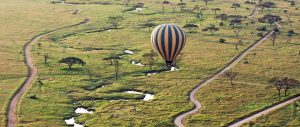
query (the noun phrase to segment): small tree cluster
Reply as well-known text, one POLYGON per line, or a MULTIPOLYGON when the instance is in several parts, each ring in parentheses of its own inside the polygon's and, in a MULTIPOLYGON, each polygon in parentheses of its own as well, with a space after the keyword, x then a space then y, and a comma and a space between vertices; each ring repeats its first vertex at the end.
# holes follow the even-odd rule
POLYGON ((281 95, 281 91, 283 88, 284 92, 284 96, 286 96, 288 91, 289 90, 293 88, 299 87, 300 86, 300 82, 297 80, 292 78, 286 77, 275 77, 271 78, 268 82, 274 87, 275 87, 278 92, 278 96, 280 97, 281 95))
POLYGON ((257 6, 260 7, 263 12, 266 7, 269 11, 270 8, 275 8, 276 6, 277 5, 273 2, 265 2, 261 3, 257 6))
POLYGON ((193 30, 198 29, 198 25, 189 23, 190 24, 186 24, 182 27, 188 29, 189 31, 190 32, 195 31, 193 30))
POLYGON ((203 29, 201 30, 204 32, 210 32, 212 36, 213 35, 214 35, 215 32, 220 30, 218 29, 220 28, 215 27, 215 25, 211 24, 210 26, 203 29))
POLYGON ((270 14, 267 14, 257 20, 262 23, 269 23, 270 26, 275 23, 280 21, 283 19, 279 16, 270 14))

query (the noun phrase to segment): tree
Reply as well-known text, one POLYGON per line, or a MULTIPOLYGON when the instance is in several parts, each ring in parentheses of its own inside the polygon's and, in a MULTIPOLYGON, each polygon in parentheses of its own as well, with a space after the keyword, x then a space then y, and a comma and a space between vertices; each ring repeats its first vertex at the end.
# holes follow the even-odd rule
POLYGON ((149 33, 151 28, 156 26, 156 24, 149 22, 148 23, 142 24, 142 26, 147 27, 148 27, 149 31, 148 29, 149 33))
POLYGON ((166 4, 170 4, 170 2, 166 0, 165 0, 161 3, 166 4))
POLYGON ((286 96, 288 91, 289 90, 293 88, 299 87, 300 86, 300 82, 299 81, 292 78, 284 77, 277 77, 277 76, 272 78, 267 82, 271 83, 271 85, 275 87, 278 92, 278 95, 280 98, 281 94, 281 90, 284 89, 284 96, 286 96))
POLYGON ((191 32, 193 30, 198 29, 198 25, 193 24, 189 23, 190 24, 186 24, 182 27, 187 29, 191 32))
POLYGON ((261 3, 257 6, 260 7, 263 12, 264 10, 264 8, 268 8, 268 10, 271 8, 275 8, 276 6, 277 5, 273 2, 265 2, 261 3))
POLYGON ((161 4, 162 8, 162 13, 165 13, 165 4, 161 4))
POLYGON ((281 90, 283 87, 283 86, 280 80, 280 77, 274 77, 272 78, 267 82, 271 83, 272 86, 275 87, 278 92, 278 95, 280 98, 281 94, 281 90))
POLYGON ((238 72, 233 72, 231 69, 230 71, 226 71, 223 75, 225 77, 229 79, 232 86, 234 85, 233 82, 233 81, 236 77, 238 74, 238 72))
POLYGON ((121 59, 121 57, 117 55, 110 55, 110 56, 103 58, 103 60, 108 61, 110 61, 110 65, 113 65, 113 60, 117 60, 121 59))
POLYGON ((289 43, 292 39, 292 35, 293 37, 296 33, 292 30, 289 30, 287 35, 288 37, 288 41, 289 43))
POLYGON ((83 67, 86 63, 84 61, 79 58, 73 57, 65 57, 67 58, 63 58, 59 61, 57 62, 59 63, 63 63, 68 65, 69 69, 71 69, 74 64, 81 64, 83 67))
POLYGON ((283 11, 286 15, 288 11, 289 10, 285 9, 283 11))
POLYGON ((41 45, 43 44, 39 43, 37 45, 39 49, 43 46, 41 45))
POLYGON ((286 96, 288 91, 289 90, 293 88, 299 87, 300 86, 300 82, 298 80, 291 78, 285 77, 283 78, 284 88, 284 96, 286 96))
POLYGON ((212 0, 201 0, 204 1, 206 5, 207 5, 209 1, 214 1, 212 0))
POLYGON ((234 28, 239 25, 241 25, 243 16, 241 15, 229 15, 228 17, 230 24, 229 25, 233 27, 231 28, 234 28))
POLYGON ((274 15, 270 14, 267 14, 257 20, 262 23, 269 23, 270 26, 276 22, 278 22, 282 20, 283 19, 279 16, 274 15))
POLYGON ((290 6, 292 6, 292 7, 296 5, 295 1, 290 1, 290 6))
POLYGON ((119 78, 118 73, 119 75, 119 67, 120 65, 118 60, 114 60, 115 70, 115 78, 118 79, 119 78))
POLYGON ((241 7, 241 5, 237 3, 233 3, 232 6, 233 9, 234 7, 236 12, 237 8, 241 7))
POLYGON ((44 64, 47 65, 47 61, 49 57, 48 53, 45 53, 43 57, 44 57, 44 64))
POLYGON ((181 10, 182 12, 184 8, 185 8, 186 4, 186 3, 181 2, 176 5, 179 6, 181 10))
POLYGON ((221 20, 222 22, 222 23, 228 19, 228 15, 223 13, 224 14, 221 14, 217 16, 216 17, 216 18, 221 20))
POLYGON ((214 27, 216 26, 211 24, 210 26, 203 29, 201 30, 204 32, 210 31, 209 32, 212 34, 210 35, 214 35, 215 32, 220 30, 218 29, 220 28, 214 27))
POLYGON ((242 26, 239 26, 234 29, 234 32, 238 38, 239 36, 239 34, 242 30, 242 26))
POLYGON ((150 67, 148 68, 152 71, 153 70, 153 66, 154 66, 156 61, 155 60, 157 59, 154 59, 158 56, 157 53, 154 52, 154 50, 151 50, 150 53, 147 53, 142 56, 147 59, 147 64, 146 65, 150 67))
POLYGON ((131 1, 132 0, 125 0, 125 5, 128 6, 131 1))
POLYGON ((118 28, 119 24, 120 21, 124 19, 122 16, 112 16, 108 17, 108 22, 111 23, 114 28, 118 28))
POLYGON ((267 27, 265 26, 260 27, 256 28, 256 30, 261 32, 266 31, 267 31, 267 27))
POLYGON ((277 38, 277 36, 276 32, 273 32, 271 36, 271 38, 273 46, 275 45, 275 42, 277 38))
POLYGON ((221 9, 219 8, 212 8, 211 10, 213 11, 215 15, 217 15, 217 11, 221 11, 221 9))

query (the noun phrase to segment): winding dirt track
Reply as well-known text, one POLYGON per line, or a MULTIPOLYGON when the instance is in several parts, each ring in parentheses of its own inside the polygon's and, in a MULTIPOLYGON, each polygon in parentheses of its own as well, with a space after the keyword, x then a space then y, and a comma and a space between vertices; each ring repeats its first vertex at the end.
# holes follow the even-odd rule
POLYGON ((28 74, 27 78, 23 84, 17 89, 9 103, 9 106, 7 112, 7 126, 10 127, 14 127, 17 123, 17 114, 18 106, 20 99, 24 94, 29 88, 36 78, 37 73, 37 69, 34 65, 30 50, 31 50, 31 46, 43 37, 47 35, 55 32, 62 29, 78 26, 86 23, 90 20, 89 19, 85 19, 85 20, 79 23, 62 27, 43 33, 40 34, 35 36, 25 44, 23 48, 24 54, 25 63, 28 68, 28 74))
MULTIPOLYGON (((227 64, 221 69, 212 75, 208 77, 199 83, 191 92, 189 96, 191 102, 195 104, 194 109, 191 110, 187 112, 181 114, 175 118, 174 123, 176 126, 180 127, 184 127, 183 123, 183 119, 188 116, 196 113, 201 108, 201 104, 195 97, 196 93, 204 86, 208 84, 219 77, 220 76, 225 72, 229 70, 247 56, 247 54, 261 44, 272 35, 274 31, 270 31, 270 32, 263 36, 261 39, 254 43, 239 54, 236 56, 227 64)), ((248 16, 254 17, 256 14, 257 12, 255 7, 254 10, 251 15, 248 16)), ((282 27, 278 24, 276 24, 278 28, 282 27)))

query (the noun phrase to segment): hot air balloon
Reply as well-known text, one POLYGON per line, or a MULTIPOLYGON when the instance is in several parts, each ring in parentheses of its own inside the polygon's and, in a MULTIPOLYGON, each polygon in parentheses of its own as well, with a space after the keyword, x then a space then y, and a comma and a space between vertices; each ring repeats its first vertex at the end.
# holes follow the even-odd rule
POLYGON ((184 47, 186 42, 186 35, 184 31, 179 27, 177 25, 169 24, 164 24, 157 26, 153 31, 151 37, 151 42, 156 51, 160 54, 165 61, 166 65, 170 68, 175 60, 177 56, 184 47))

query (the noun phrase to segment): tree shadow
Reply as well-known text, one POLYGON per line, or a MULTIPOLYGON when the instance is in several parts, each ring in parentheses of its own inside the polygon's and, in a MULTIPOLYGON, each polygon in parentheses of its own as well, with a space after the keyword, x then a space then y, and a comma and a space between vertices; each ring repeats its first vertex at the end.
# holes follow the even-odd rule
POLYGON ((60 69, 64 71, 75 72, 80 72, 84 70, 81 68, 69 68, 71 69, 67 68, 62 68, 64 69, 60 69))

